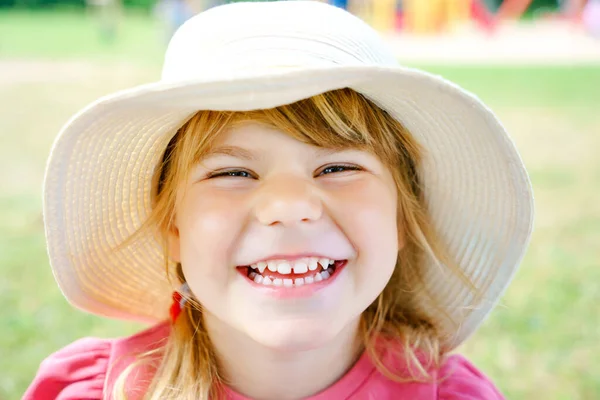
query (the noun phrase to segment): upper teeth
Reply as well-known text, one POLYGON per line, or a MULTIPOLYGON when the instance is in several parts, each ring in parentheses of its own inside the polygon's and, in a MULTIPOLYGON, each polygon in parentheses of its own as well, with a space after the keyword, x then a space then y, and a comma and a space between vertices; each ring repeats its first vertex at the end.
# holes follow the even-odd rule
POLYGON ((262 274, 267 268, 273 272, 277 272, 281 274, 291 274, 292 270, 296 274, 303 274, 309 271, 313 271, 317 269, 319 263, 325 271, 329 266, 334 264, 335 260, 326 258, 309 257, 307 258, 301 258, 293 261, 281 260, 270 260, 267 262, 262 261, 255 264, 250 265, 251 268, 257 270, 262 274))

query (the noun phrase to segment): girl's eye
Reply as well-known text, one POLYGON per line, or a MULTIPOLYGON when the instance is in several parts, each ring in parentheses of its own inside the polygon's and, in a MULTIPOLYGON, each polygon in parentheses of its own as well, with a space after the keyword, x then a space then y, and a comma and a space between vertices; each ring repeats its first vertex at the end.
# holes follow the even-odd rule
POLYGON ((236 177, 249 178, 253 178, 253 176, 249 171, 243 170, 227 170, 223 171, 216 171, 209 174, 208 177, 210 179, 220 177, 236 177))
POLYGON ((329 174, 342 172, 349 171, 357 171, 361 170, 361 168, 355 165, 331 165, 324 168, 319 172, 317 176, 327 175, 329 174))

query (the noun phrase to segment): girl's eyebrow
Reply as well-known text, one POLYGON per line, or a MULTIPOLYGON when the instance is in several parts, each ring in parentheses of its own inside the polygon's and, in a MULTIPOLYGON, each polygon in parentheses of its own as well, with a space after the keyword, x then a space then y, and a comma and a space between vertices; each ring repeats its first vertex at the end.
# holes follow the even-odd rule
MULTIPOLYGON (((246 149, 241 147, 230 145, 220 145, 222 146, 217 146, 206 153, 201 159, 207 159, 211 157, 222 156, 229 156, 249 161, 257 160, 257 155, 246 149)), ((318 147, 314 150, 317 157, 325 157, 342 152, 350 152, 354 149, 337 149, 321 147, 318 147)))
POLYGON ((321 147, 317 147, 315 150, 316 155, 320 157, 326 157, 336 153, 340 152, 340 150, 331 148, 321 147))
POLYGON ((256 156, 251 152, 243 148, 236 146, 225 145, 223 146, 218 146, 212 149, 201 158, 205 158, 204 159, 221 155, 230 156, 242 159, 251 161, 256 159, 256 156))

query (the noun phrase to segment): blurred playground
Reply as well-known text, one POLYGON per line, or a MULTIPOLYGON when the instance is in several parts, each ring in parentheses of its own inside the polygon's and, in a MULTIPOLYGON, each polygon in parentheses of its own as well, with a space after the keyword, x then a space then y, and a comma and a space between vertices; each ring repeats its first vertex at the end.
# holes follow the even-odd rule
MULTIPOLYGON (((600 62, 600 0, 351 0, 345 1, 331 0, 332 4, 346 8, 379 30, 396 52, 400 61, 409 62, 498 65, 503 64, 595 64, 600 62)), ((118 54, 124 43, 131 39, 138 44, 138 39, 129 36, 136 33, 144 36, 145 55, 153 52, 159 58, 173 32, 193 14, 225 2, 221 0, 0 0, 0 57, 55 55, 56 51, 76 54, 81 51, 82 35, 89 35, 87 46, 92 42, 106 54, 118 54), (13 26, 22 23, 32 28, 24 37, 11 36, 13 26), (63 24, 62 18, 76 17, 78 21, 70 21, 63 29, 50 25, 63 24), (69 23, 79 25, 78 34, 70 37, 69 23)), ((131 49, 137 53, 141 49, 131 49)))

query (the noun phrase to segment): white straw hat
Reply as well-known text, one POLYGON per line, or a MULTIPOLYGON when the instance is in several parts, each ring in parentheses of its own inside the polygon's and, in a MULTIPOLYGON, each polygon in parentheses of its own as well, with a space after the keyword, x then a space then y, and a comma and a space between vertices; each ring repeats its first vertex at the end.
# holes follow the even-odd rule
POLYGON ((449 246, 450 254, 485 296, 474 299, 465 285, 432 262, 425 264, 426 284, 437 304, 451 316, 451 322, 423 300, 422 306, 444 329, 447 347, 455 347, 473 332, 491 310, 514 275, 527 246, 532 229, 533 201, 528 175, 513 144, 494 114, 471 94, 437 76, 400 66, 377 33, 358 18, 333 6, 311 1, 287 1, 265 3, 238 3, 218 7, 193 17, 178 30, 168 47, 161 80, 101 98, 74 116, 61 131, 51 151, 45 178, 44 209, 49 256, 56 280, 65 296, 75 306, 89 312, 113 318, 153 322, 166 318, 173 288, 165 278, 162 246, 150 234, 118 251, 113 250, 139 228, 150 212, 154 173, 172 136, 198 110, 241 110, 264 109, 291 103, 331 90, 349 88, 361 93, 402 122, 427 152, 419 170, 428 208, 438 233, 449 246))

